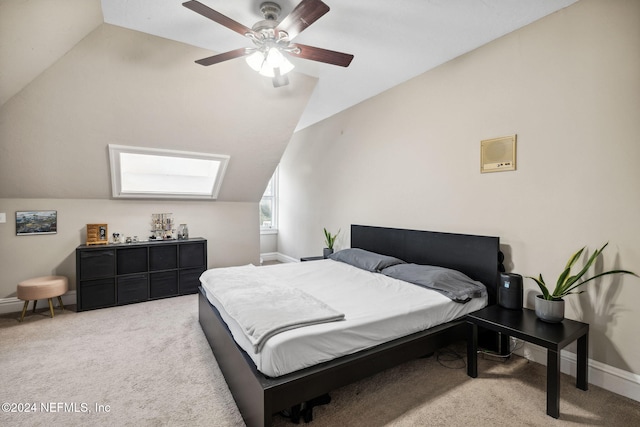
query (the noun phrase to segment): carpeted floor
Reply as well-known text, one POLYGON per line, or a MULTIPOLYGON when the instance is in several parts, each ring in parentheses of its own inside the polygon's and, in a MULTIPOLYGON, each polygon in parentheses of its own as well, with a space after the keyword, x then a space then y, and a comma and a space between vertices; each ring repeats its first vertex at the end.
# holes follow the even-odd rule
MULTIPOLYGON (((18 315, 0 317, 0 400, 3 404, 0 419, 1 426, 89 425, 102 426, 240 426, 244 425, 197 321, 197 296, 192 295, 126 306, 78 313, 68 310, 50 319, 45 312, 29 314, 23 323, 16 322, 18 315), (8 409, 22 412, 6 412, 5 402, 15 404, 8 409)), ((593 386, 586 392, 575 388, 575 379, 563 374, 561 388, 560 420, 546 416, 545 367, 515 356, 505 363, 479 358, 479 377, 473 380, 466 375, 465 360, 455 356, 464 354, 463 343, 431 357, 416 360, 332 392, 331 404, 315 408, 311 426, 558 426, 573 425, 628 426, 640 424, 640 403, 593 386)), ((274 416, 274 426, 293 426, 287 418, 274 416)))

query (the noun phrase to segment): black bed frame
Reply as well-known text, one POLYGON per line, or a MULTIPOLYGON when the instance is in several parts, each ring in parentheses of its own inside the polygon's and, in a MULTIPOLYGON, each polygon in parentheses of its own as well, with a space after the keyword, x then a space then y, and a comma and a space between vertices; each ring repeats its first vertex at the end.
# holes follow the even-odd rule
MULTIPOLYGON (((458 320, 388 342, 366 350, 275 378, 270 378, 259 372, 250 358, 235 342, 229 330, 215 307, 211 305, 200 287, 199 298, 199 321, 242 416, 247 426, 271 426, 273 414, 384 370, 433 352, 439 348, 466 339, 465 321, 458 320)), ((490 237, 355 225, 351 225, 351 247, 396 257, 412 263, 443 266, 461 271, 470 277, 485 284, 488 289, 490 304, 495 303, 498 280, 498 267, 499 237, 490 237)))

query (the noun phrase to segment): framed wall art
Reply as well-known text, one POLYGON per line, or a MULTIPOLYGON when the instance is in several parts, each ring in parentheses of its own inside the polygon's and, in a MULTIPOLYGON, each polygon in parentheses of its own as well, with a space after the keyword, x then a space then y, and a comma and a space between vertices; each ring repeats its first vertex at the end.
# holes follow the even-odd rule
POLYGON ((39 210, 37 211, 16 211, 16 235, 29 235, 52 234, 57 234, 57 210, 39 210))

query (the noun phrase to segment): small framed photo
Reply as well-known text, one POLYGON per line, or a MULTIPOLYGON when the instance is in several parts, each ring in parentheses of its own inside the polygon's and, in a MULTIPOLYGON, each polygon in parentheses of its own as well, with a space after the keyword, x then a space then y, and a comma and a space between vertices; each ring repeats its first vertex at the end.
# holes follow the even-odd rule
POLYGON ((57 210, 40 210, 38 211, 16 211, 16 235, 29 235, 52 234, 57 234, 57 210))

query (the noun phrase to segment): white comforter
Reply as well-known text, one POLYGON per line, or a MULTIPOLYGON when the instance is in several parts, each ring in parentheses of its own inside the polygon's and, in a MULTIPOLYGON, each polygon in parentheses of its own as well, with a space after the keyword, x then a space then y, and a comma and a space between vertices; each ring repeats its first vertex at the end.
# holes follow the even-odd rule
MULTIPOLYGON (((282 332, 268 339, 260 352, 254 351, 253 345, 244 335, 233 319, 226 313, 221 303, 208 291, 206 281, 201 282, 209 300, 220 312, 238 344, 252 359, 260 371, 269 376, 275 377, 361 350, 453 320, 485 306, 487 299, 473 299, 465 304, 456 303, 439 293, 376 273, 369 272, 329 259, 325 260, 257 267, 273 283, 280 283, 284 286, 296 286, 345 315, 344 321, 314 325, 282 332)), ((255 300, 256 307, 260 304, 261 300, 255 300)))
POLYGON ((248 340, 252 343, 255 352, 260 352, 266 341, 275 335, 291 329, 344 319, 344 314, 335 310, 316 298, 296 287, 283 286, 262 274, 260 269, 252 265, 209 270, 204 272, 199 280, 207 283, 207 289, 223 306, 227 314, 238 324, 248 340))

